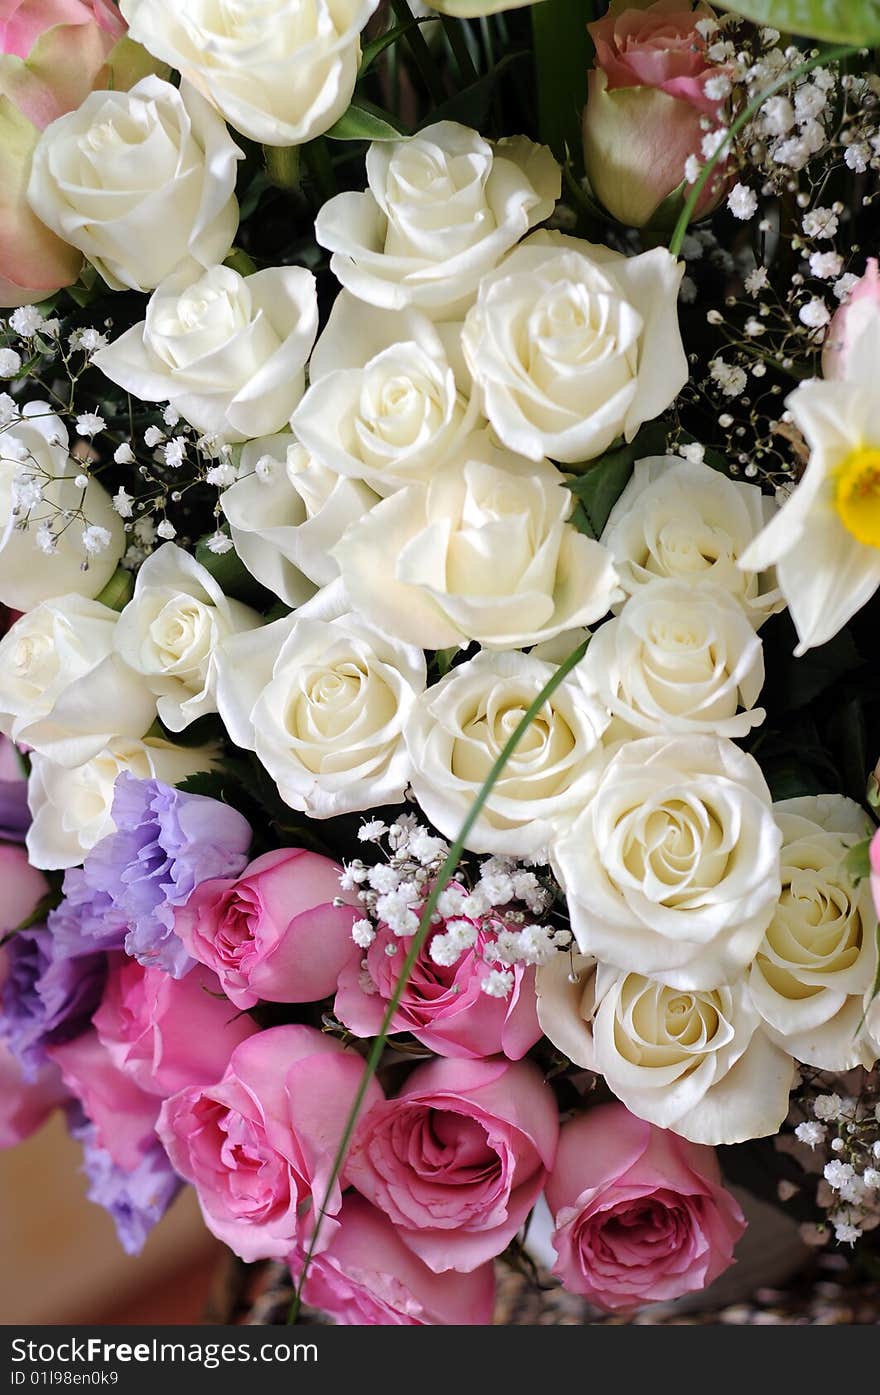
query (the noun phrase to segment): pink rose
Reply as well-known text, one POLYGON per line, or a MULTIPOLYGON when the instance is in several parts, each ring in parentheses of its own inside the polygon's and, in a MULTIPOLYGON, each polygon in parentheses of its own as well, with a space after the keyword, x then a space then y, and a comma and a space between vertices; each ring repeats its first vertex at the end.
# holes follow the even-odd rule
POLYGON ((94 1029, 73 1040, 47 1049, 47 1054, 60 1069, 63 1080, 69 1091, 81 1104, 86 1115, 95 1125, 97 1142, 123 1171, 132 1172, 155 1144, 155 1127, 159 1106, 158 1098, 141 1090, 132 1078, 116 1066, 94 1029))
POLYGON ((13 306, 41 299, 77 279, 82 262, 81 254, 58 238, 31 211, 26 196, 32 154, 40 132, 55 118, 78 107, 92 89, 106 87, 127 88, 156 65, 142 49, 125 39, 127 28, 116 7, 107 0, 0 0, 0 268, 0 306, 13 306))
POLYGON ((215 1082, 224 1072, 234 1048, 258 1030, 251 1018, 237 1011, 221 993, 217 977, 199 964, 178 981, 159 968, 147 968, 122 954, 112 963, 101 1003, 92 1019, 99 1037, 115 1065, 147 1093, 165 1097, 191 1085, 215 1082))
POLYGON ((11 1147, 28 1137, 42 1126, 48 1116, 66 1097, 59 1072, 54 1066, 43 1069, 34 1081, 24 1081, 20 1064, 4 1043, 0 1041, 0 1148, 11 1147))
MULTIPOLYGON (((288 1257, 297 1245, 308 1243, 315 1206, 326 1206, 318 1244, 328 1246, 339 1226, 334 1218, 342 1205, 338 1181, 326 1196, 335 1155, 364 1070, 363 1059, 312 1027, 289 1025, 260 1032, 237 1047, 219 1084, 187 1088, 163 1102, 157 1130, 175 1169, 196 1187, 207 1227, 245 1261, 288 1257)), ((365 1109, 382 1099, 381 1088, 373 1081, 369 1082, 365 1109)))
POLYGON ((617 1103, 596 1107, 562 1127, 556 1162, 545 1193, 556 1223, 553 1244, 559 1257, 553 1271, 568 1291, 584 1295, 591 1303, 612 1312, 701 1290, 734 1262, 733 1250, 746 1225, 738 1204, 722 1184, 714 1150, 643 1122, 617 1103))
MULTIPOLYGON (((434 1273, 404 1245, 389 1219, 354 1192, 346 1194, 338 1217, 339 1227, 328 1247, 312 1259, 303 1289, 304 1303, 331 1316, 338 1325, 487 1325, 491 1323, 495 1288, 493 1266, 488 1262, 467 1275, 434 1273)), ((296 1283, 302 1273, 303 1253, 300 1249, 291 1258, 291 1273, 296 1283)))
MULTIPOLYGON (((49 889, 45 876, 29 864, 25 849, 17 844, 0 844, 0 939, 6 933, 17 928, 32 915, 49 889)), ((0 982, 3 975, 0 969, 0 982)))
POLYGON ((518 1230, 542 1190, 547 1171, 553 1164, 558 1134, 556 1098, 536 1067, 528 1062, 437 1060, 415 1070, 399 1097, 374 1105, 357 1126, 345 1174, 359 1191, 389 1216, 404 1243, 437 1273, 452 1269, 468 1273, 502 1252, 518 1230))
POLYGON ((865 365, 875 368, 880 356, 880 275, 877 258, 868 259, 865 273, 856 283, 832 318, 824 344, 822 358, 822 370, 824 378, 834 380, 858 377, 860 367, 864 375, 865 365))
MULTIPOLYGON (((716 126, 721 100, 707 96, 706 82, 726 71, 708 58, 706 42, 694 25, 700 16, 679 0, 659 0, 641 9, 613 3, 607 16, 587 26, 595 43, 595 66, 589 75, 588 101, 583 116, 585 168, 595 194, 616 219, 638 228, 649 222, 661 203, 683 183, 686 159, 692 154, 701 159, 701 144, 706 132, 700 122, 706 117, 716 126)), ((723 192, 711 178, 694 215, 702 217, 717 205, 723 192)))
MULTIPOLYGON (((491 997, 482 990, 482 983, 492 966, 483 959, 482 949, 495 938, 480 929, 475 946, 464 951, 453 965, 439 965, 430 957, 431 940, 447 931, 446 922, 440 922, 425 942, 404 989, 400 1005, 390 1026, 393 1032, 409 1031, 430 1050, 447 1057, 480 1058, 502 1054, 513 1060, 521 1059, 542 1035, 537 1018, 534 968, 513 967, 514 985, 508 997, 491 997)), ((342 968, 334 1009, 336 1016, 358 1037, 376 1036, 401 972, 402 954, 388 956, 386 946, 401 943, 393 933, 382 926, 363 958, 358 954, 342 968)))
POLYGON ((174 928, 191 956, 215 971, 226 994, 239 1008, 249 1009, 261 999, 278 1002, 312 1002, 333 993, 341 968, 352 953, 351 928, 361 914, 355 897, 350 905, 334 906, 334 898, 340 898, 339 866, 325 857, 299 849, 281 849, 256 858, 237 879, 214 879, 201 883, 176 915, 174 928))

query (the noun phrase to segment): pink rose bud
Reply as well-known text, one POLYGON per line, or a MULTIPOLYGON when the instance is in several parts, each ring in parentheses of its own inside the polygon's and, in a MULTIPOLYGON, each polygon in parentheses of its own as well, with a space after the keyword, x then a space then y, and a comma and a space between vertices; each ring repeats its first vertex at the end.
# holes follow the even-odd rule
MULTIPOLYGON (((434 1273, 406 1247, 387 1217, 353 1191, 345 1196, 338 1218, 339 1227, 327 1249, 313 1257, 303 1288, 304 1303, 331 1316, 338 1325, 491 1325, 495 1285, 493 1265, 487 1263, 467 1275, 434 1273)), ((289 1261, 294 1282, 299 1282, 304 1262, 303 1250, 297 1250, 289 1261)))
POLYGON ((837 380, 855 377, 859 367, 868 364, 876 366, 880 358, 880 274, 877 258, 868 258, 865 274, 856 282, 831 320, 823 347, 822 372, 826 379, 837 380))
POLYGON ((0 1040, 0 1148, 13 1147, 40 1128, 50 1114, 67 1097, 58 1069, 53 1066, 42 1069, 34 1081, 25 1081, 20 1063, 0 1040))
POLYGON ((554 1170, 547 1182, 546 1197, 556 1223, 553 1244, 558 1256, 553 1272, 569 1291, 608 1311, 623 1310, 701 1290, 734 1262, 733 1250, 746 1225, 738 1204, 722 1184, 714 1149, 689 1142, 634 1117, 622 1104, 608 1104, 593 1109, 562 1127, 554 1170))
MULTIPOLYGON (((335 1156, 364 1071, 363 1058, 314 1028, 290 1024, 257 1033, 235 1049, 220 1083, 183 1090, 163 1103, 156 1129, 177 1172, 195 1186, 207 1227, 246 1262, 264 1258, 287 1259, 297 1246, 308 1246, 317 1207, 325 1209, 318 1247, 328 1247, 337 1231, 342 1195, 338 1180, 327 1193, 335 1156)), ((382 1099, 381 1087, 371 1079, 363 1107, 368 1110, 382 1099)))
POLYGON ((176 980, 159 968, 147 968, 121 954, 112 964, 101 1003, 92 1019, 99 1037, 115 1065, 147 1093, 165 1097, 191 1085, 212 1083, 223 1075, 235 1047, 259 1030, 251 1018, 237 1010, 222 994, 217 976, 198 964, 182 979, 176 980))
POLYGON ((353 954, 352 926, 362 913, 355 896, 343 897, 339 885, 340 867, 325 857, 299 849, 281 849, 256 858, 237 879, 213 879, 200 884, 176 915, 174 928, 191 956, 216 972, 224 992, 235 1005, 246 1010, 261 1000, 290 1003, 316 1001, 334 992, 343 963, 353 954), (333 900, 341 897, 351 903, 334 907, 333 900))
POLYGON ((49 1048, 47 1054, 60 1069, 63 1080, 69 1091, 81 1104, 86 1115, 96 1127, 96 1143, 109 1154, 116 1166, 131 1173, 155 1145, 155 1127, 159 1105, 158 1098, 140 1089, 133 1079, 115 1065, 108 1050, 101 1042, 96 1031, 90 1031, 68 1042, 49 1048))
POLYGON ((346 1165, 346 1179, 390 1218, 404 1244, 438 1274, 452 1269, 469 1273, 501 1253, 516 1234, 544 1187, 547 1169, 553 1165, 558 1134, 558 1113, 554 1093, 531 1062, 437 1060, 414 1071, 399 1097, 377 1104, 360 1119, 346 1165))
MULTIPOLYGON (((706 41, 694 26, 700 16, 679 0, 659 0, 641 9, 613 4, 607 16, 587 26, 595 45, 595 66, 589 75, 588 99, 583 120, 585 168, 594 194, 617 220, 640 228, 650 221, 661 203, 684 183, 687 157, 694 156, 703 164, 702 143, 707 133, 700 121, 708 117, 712 127, 727 124, 717 118, 723 99, 711 95, 713 78, 723 80, 726 70, 708 59, 706 41)), ((694 214, 701 218, 720 202, 726 182, 721 174, 718 181, 710 178, 694 214)))
POLYGON ((125 40, 127 28, 115 5, 106 0, 0 0, 0 263, 0 306, 15 306, 41 299, 76 280, 82 263, 82 255, 51 232, 30 209, 26 196, 32 154, 41 131, 57 117, 78 107, 93 88, 127 88, 155 64, 138 47, 125 40))

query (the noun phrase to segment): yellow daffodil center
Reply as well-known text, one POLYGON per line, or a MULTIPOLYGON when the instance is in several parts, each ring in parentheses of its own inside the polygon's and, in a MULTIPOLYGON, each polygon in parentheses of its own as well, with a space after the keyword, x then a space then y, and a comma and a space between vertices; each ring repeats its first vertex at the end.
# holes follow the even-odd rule
POLYGON ((861 543, 880 548, 880 447, 860 447, 847 456, 835 472, 836 478, 835 507, 845 528, 861 543))

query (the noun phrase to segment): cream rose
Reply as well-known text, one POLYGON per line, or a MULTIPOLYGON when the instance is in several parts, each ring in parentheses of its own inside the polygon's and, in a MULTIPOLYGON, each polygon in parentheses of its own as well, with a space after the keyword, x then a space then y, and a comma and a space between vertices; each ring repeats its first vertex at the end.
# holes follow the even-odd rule
MULTIPOLYGON (((523 653, 484 653, 452 670, 418 699, 405 727, 412 766, 412 785, 418 802, 432 823, 447 837, 456 836, 485 779, 522 717, 554 672, 555 666, 523 653)), ((608 719, 602 705, 571 677, 558 687, 526 732, 493 789, 466 845, 470 850, 524 857, 536 854, 579 813, 595 789, 603 762, 600 739, 608 719)))
POLYGON ((675 456, 645 458, 635 463, 634 474, 611 512, 601 539, 613 555, 625 593, 630 596, 658 576, 677 578, 690 584, 711 582, 732 594, 744 607, 756 628, 771 614, 781 611, 785 605, 773 571, 745 574, 736 563, 776 510, 772 500, 764 496, 758 486, 742 481, 734 481, 705 464, 690 462, 675 456))
POLYGON ((562 186, 559 168, 548 149, 517 136, 491 144, 470 128, 444 120, 428 127, 406 141, 372 143, 366 157, 368 190, 340 194, 324 205, 315 221, 316 240, 332 252, 331 269, 341 283, 360 300, 396 311, 411 305, 436 319, 455 320, 470 306, 482 277, 533 227, 551 215, 562 186))
POLYGON ((85 490, 75 482, 84 467, 68 453, 68 431, 47 402, 28 402, 21 417, 0 430, 0 603, 24 612, 45 600, 71 592, 92 598, 104 588, 115 570, 125 545, 123 524, 102 485, 90 475, 85 490), (97 551, 89 551, 86 544, 91 536, 100 544, 97 551), (96 531, 83 537, 88 527, 96 531))
POLYGON ((677 297, 684 267, 660 247, 630 258, 600 245, 544 230, 532 235, 481 281, 477 300, 464 321, 463 344, 468 366, 482 394, 483 408, 496 433, 508 448, 535 461, 545 456, 567 464, 588 461, 603 453, 619 435, 630 441, 641 426, 667 408, 687 381, 687 364, 678 324, 677 297))
POLYGON ((773 817, 769 792, 757 762, 727 739, 706 735, 648 737, 624 743, 609 762, 589 806, 551 848, 554 869, 567 896, 572 928, 581 951, 625 970, 644 972, 682 989, 713 988, 732 979, 751 963, 780 895, 779 851, 781 836, 773 817))
POLYGON ((240 217, 235 197, 236 163, 243 155, 228 134, 225 124, 197 92, 148 75, 128 91, 97 91, 88 95, 80 107, 48 124, 35 149, 28 191, 30 205, 45 224, 86 256, 113 289, 150 290, 184 265, 190 276, 224 259, 232 244, 240 217))
POLYGON ((240 0, 219 4, 207 0, 131 0, 120 0, 120 8, 128 24, 131 37, 176 69, 206 97, 235 128, 254 141, 276 146, 299 145, 321 134, 340 118, 351 102, 360 60, 360 34, 379 0, 240 0))
POLYGON ((426 665, 421 650, 384 634, 353 613, 340 582, 335 582, 291 616, 254 633, 235 636, 222 646, 218 660, 218 708, 233 742, 255 752, 290 807, 318 819, 403 801, 411 772, 403 732, 416 697, 426 684, 426 665))
POLYGON ((766 714, 755 706, 764 680, 763 645, 740 605, 724 590, 708 584, 696 589, 684 581, 657 578, 636 592, 617 617, 598 628, 578 672, 615 717, 614 738, 648 734, 701 732, 734 738, 745 736, 766 714))
POLYGON ((566 523, 575 500, 549 462, 531 463, 471 438, 471 448, 483 455, 439 471, 428 485, 410 485, 384 500, 348 530, 334 550, 347 590, 369 621, 406 641, 430 650, 462 645, 475 638, 486 648, 516 648, 534 644, 562 631, 599 620, 619 594, 607 551, 566 523))
POLYGON ((782 894, 749 973, 750 992, 771 1038, 801 1062, 827 1070, 848 1070, 859 1065, 872 1068, 878 1051, 862 1027, 877 971, 877 919, 868 878, 855 885, 844 864, 848 848, 868 837, 873 829, 864 811, 852 801, 836 794, 782 800, 773 807, 782 835, 782 894))
POLYGON ((17 620, 0 642, 0 730, 16 742, 21 743, 65 765, 76 766, 93 757, 114 737, 142 737, 156 718, 156 702, 139 677, 114 654, 114 638, 118 617, 116 612, 98 602, 73 594, 42 603, 17 620))
POLYGON ((338 576, 338 565, 329 553, 349 525, 359 519, 377 502, 378 496, 362 482, 342 477, 318 462, 290 432, 250 441, 242 449, 238 479, 220 498, 238 556, 251 574, 289 606, 296 607, 338 576))
POLYGON ((32 819, 26 842, 30 864, 41 869, 60 869, 78 865, 100 840, 115 830, 111 810, 117 775, 127 770, 140 779, 156 778, 168 784, 177 784, 194 773, 211 769, 217 754, 212 748, 180 748, 158 738, 141 741, 115 739, 86 763, 69 769, 38 754, 33 755, 27 793, 32 819))
POLYGON ((438 329, 417 311, 387 311, 364 305, 343 289, 336 300, 327 325, 317 343, 310 362, 310 385, 292 418, 299 437, 325 466, 339 474, 364 480, 383 496, 413 481, 427 483, 441 466, 466 458, 467 439, 477 420, 477 404, 468 400, 469 382, 460 386, 438 329))
POLYGON ((93 362, 114 382, 144 401, 170 401, 184 418, 198 429, 234 441, 271 434, 284 429, 304 390, 306 364, 317 330, 317 300, 313 273, 296 266, 269 268, 246 278, 227 266, 214 266, 194 281, 188 273, 176 273, 159 286, 147 304, 146 318, 93 356, 93 362))
POLYGON ((150 556, 138 572, 133 596, 120 615, 115 636, 115 648, 124 661, 146 680, 146 685, 157 696, 159 716, 168 729, 178 732, 206 713, 215 712, 216 658, 219 646, 229 635, 261 626, 261 617, 249 607, 226 597, 214 578, 196 559, 173 543, 166 543, 150 556))
POLYGON ((538 1013, 543 1032, 573 1061, 602 1075, 608 1086, 633 1114, 696 1142, 711 1145, 731 1144, 776 1133, 787 1113, 795 1076, 793 1060, 765 1035, 744 979, 729 986, 699 991, 682 991, 636 973, 620 973, 602 963, 594 971, 589 962, 560 953, 537 971, 538 1013))

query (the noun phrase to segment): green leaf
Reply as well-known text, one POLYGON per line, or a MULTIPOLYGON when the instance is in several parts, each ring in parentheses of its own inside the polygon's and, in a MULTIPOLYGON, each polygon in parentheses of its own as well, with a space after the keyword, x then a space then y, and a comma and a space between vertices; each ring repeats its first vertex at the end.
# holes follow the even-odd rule
POLYGON ((595 7, 589 0, 543 0, 532 8, 532 29, 538 93, 538 122, 540 139, 551 147, 558 159, 564 160, 568 151, 576 154, 580 166, 582 141, 581 129, 582 113, 586 101, 588 76, 594 45, 586 27, 596 16, 595 7))
POLYGON ((398 24, 363 46, 360 66, 358 72, 358 79, 363 78, 383 51, 401 38, 418 25, 430 22, 436 22, 436 14, 422 17, 414 17, 407 22, 398 24))
POLYGON ((239 214, 242 225, 254 213, 264 193, 271 188, 274 187, 265 169, 258 169, 249 184, 241 200, 239 214))
POLYGON ((506 56, 491 70, 478 80, 428 112, 424 124, 450 120, 479 128, 485 120, 490 108, 494 89, 502 72, 525 57, 525 51, 520 51, 506 56))
POLYGON ((582 468, 587 472, 564 481, 579 503, 570 521, 580 532, 595 539, 600 537, 611 511, 630 479, 635 460, 663 452, 667 432, 662 423, 655 422, 642 429, 631 443, 610 451, 582 467, 568 467, 576 469, 582 468))
POLYGON ((858 883, 870 876, 870 851, 871 837, 866 839, 850 848, 845 858, 844 863, 847 873, 854 883, 858 883))
POLYGON ((327 138, 339 141, 393 141, 406 138, 408 133, 396 124, 397 119, 389 113, 359 97, 329 130, 324 133, 327 138))
POLYGON ((796 658, 792 652, 795 641, 794 630, 786 616, 773 621, 765 636, 765 654, 767 674, 765 692, 776 713, 792 711, 805 707, 842 678, 860 667, 862 660, 849 629, 842 630, 829 642, 796 658))
POLYGON ((730 11, 758 24, 773 27, 779 30, 831 42, 868 46, 880 42, 880 0, 718 0, 719 8, 730 11))

